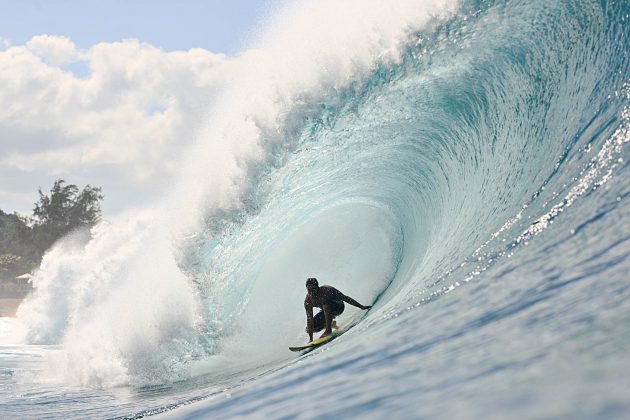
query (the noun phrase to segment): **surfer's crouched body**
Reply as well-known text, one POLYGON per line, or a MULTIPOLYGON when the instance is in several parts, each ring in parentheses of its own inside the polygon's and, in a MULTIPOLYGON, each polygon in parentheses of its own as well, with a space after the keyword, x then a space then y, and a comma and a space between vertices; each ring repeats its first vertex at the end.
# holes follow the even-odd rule
POLYGON ((364 310, 370 309, 372 307, 362 305, 355 300, 345 295, 334 287, 325 285, 319 286, 318 281, 314 278, 309 278, 306 282, 307 294, 304 301, 304 305, 307 316, 307 324, 306 331, 309 335, 310 341, 313 341, 313 332, 325 330, 321 337, 324 337, 332 333, 332 324, 335 317, 343 313, 345 306, 343 301, 364 310), (323 309, 313 317, 313 307, 318 307, 323 309))
MULTIPOLYGON (((330 327, 334 327, 334 318, 343 313, 345 306, 343 302, 344 301, 332 300, 328 302, 330 313, 333 319, 330 327)), ((323 310, 316 313, 313 319, 314 325, 313 332, 318 332, 324 329, 326 325, 324 312, 323 310)), ((308 333, 308 325, 306 330, 308 333)))

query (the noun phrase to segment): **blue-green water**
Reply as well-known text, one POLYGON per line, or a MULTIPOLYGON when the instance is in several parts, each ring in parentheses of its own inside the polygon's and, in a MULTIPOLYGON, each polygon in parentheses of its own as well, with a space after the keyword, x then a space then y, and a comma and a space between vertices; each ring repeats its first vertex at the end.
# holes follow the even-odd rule
MULTIPOLYGON (((43 298, 19 314, 32 346, 21 344, 0 348, 2 410, 9 415, 101 417, 130 416, 163 412, 176 417, 330 417, 461 418, 624 418, 630 413, 630 282, 630 167, 626 161, 630 146, 630 47, 627 2, 465 1, 450 14, 424 22, 409 34, 396 60, 375 60, 342 82, 318 82, 318 92, 297 90, 271 125, 252 118, 263 153, 257 157, 243 147, 230 146, 239 175, 229 179, 248 180, 233 207, 220 187, 201 205, 203 224, 178 243, 177 268, 186 274, 180 284, 161 290, 147 282, 120 281, 136 271, 125 268, 96 293, 77 293, 60 307, 43 298), (350 307, 338 322, 358 324, 340 338, 305 356, 297 356, 286 347, 305 341, 303 308, 304 280, 311 275, 374 307, 365 317, 350 307), (45 354, 61 352, 70 373, 52 385, 34 373, 51 371, 45 354), (100 303, 108 288, 119 288, 140 301, 100 303), (37 314, 63 313, 54 323, 41 321, 37 314), (188 301, 197 308, 192 314, 178 309, 188 301), (93 339, 95 325, 106 332, 93 339), (133 329, 137 323, 158 332, 133 329), (89 312, 95 306, 106 315, 89 312)), ((140 249, 119 258, 139 260, 156 276, 173 268, 140 249)), ((53 293, 59 273, 81 273, 82 257, 51 273, 43 290, 53 293)), ((287 62, 336 46, 307 44, 285 52, 287 62)), ((332 70, 324 65, 308 70, 324 81, 332 70)), ((109 255, 113 248, 95 243, 96 255, 109 255)), ((102 228, 101 243, 115 243, 102 228)), ((208 168, 208 177, 221 178, 221 171, 208 168)))

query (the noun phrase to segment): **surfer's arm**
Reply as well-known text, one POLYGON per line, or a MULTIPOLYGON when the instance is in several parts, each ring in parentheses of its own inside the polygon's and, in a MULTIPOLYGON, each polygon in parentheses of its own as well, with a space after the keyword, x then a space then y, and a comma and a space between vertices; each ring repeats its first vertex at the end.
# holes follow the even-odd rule
POLYGON ((360 303, 348 296, 341 294, 341 291, 340 293, 342 297, 341 299, 349 304, 364 310, 369 309, 372 307, 370 306, 365 306, 360 304, 360 303))
POLYGON ((305 300, 304 305, 306 311, 307 321, 307 330, 309 337, 309 342, 314 340, 313 339, 314 322, 313 319, 313 308, 311 303, 305 300))

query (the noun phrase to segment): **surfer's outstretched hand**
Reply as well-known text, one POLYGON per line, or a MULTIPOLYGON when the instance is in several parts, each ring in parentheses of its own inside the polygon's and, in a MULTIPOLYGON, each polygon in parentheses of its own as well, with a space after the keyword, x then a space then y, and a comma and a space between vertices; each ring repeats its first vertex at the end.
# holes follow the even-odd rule
POLYGON ((372 308, 372 305, 368 305, 370 306, 362 306, 361 309, 364 310, 368 310, 372 308))

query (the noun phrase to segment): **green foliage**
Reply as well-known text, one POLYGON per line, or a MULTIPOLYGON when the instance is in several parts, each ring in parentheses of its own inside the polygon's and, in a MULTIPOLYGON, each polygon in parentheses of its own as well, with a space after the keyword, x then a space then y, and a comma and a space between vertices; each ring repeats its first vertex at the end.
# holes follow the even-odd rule
POLYGON ((41 188, 39 190, 40 200, 35 204, 34 215, 39 225, 50 225, 62 229, 69 227, 75 227, 85 225, 91 225, 97 222, 100 217, 100 205, 99 201, 103 198, 100 188, 91 187, 89 184, 80 193, 77 186, 70 184, 64 186, 65 181, 60 179, 54 182, 50 197, 42 193, 41 188))
POLYGON ((22 217, 17 214, 7 214, 0 210, 0 255, 5 254, 11 254, 22 257, 27 260, 37 260, 39 253, 33 245, 33 234, 32 230, 28 225, 28 219, 22 217))
POLYGON ((35 245, 44 253, 56 240, 74 230, 83 227, 91 227, 99 220, 101 215, 100 202, 103 198, 100 188, 87 185, 81 192, 76 185, 65 185, 65 180, 59 179, 54 184, 50 192, 50 196, 46 195, 39 189, 39 200, 36 204, 33 212, 34 220, 33 229, 35 245))
POLYGON ((0 277, 7 278, 14 278, 25 273, 28 273, 36 267, 33 261, 30 261, 22 257, 11 254, 2 254, 0 257, 0 277))
POLYGON ((101 215, 100 202, 103 198, 100 188, 88 185, 81 191, 76 185, 66 184, 64 180, 60 179, 54 183, 49 195, 44 194, 39 188, 39 199, 35 206, 32 218, 26 218, 14 213, 9 215, 0 210, 0 277, 8 278, 12 276, 23 274, 38 266, 44 253, 57 240, 74 230, 85 227, 89 228, 99 221, 101 215))

